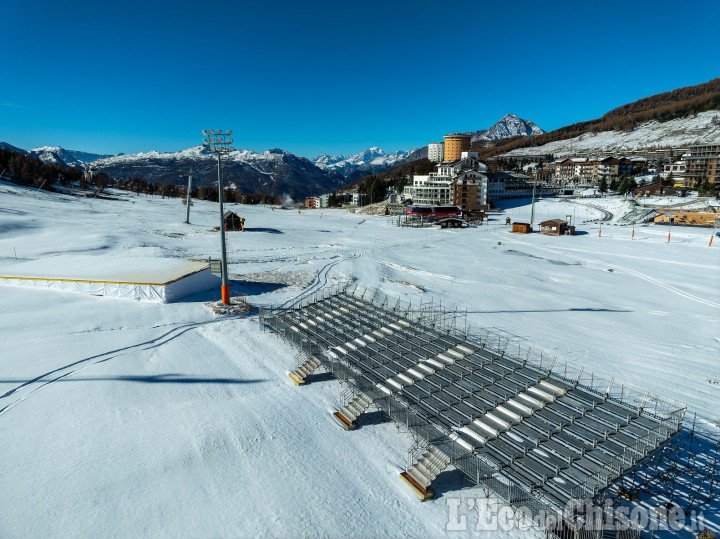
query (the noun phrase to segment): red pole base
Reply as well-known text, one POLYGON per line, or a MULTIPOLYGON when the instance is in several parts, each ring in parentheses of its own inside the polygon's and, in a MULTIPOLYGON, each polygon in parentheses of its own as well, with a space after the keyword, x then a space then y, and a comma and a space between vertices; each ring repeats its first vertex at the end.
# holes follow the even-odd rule
POLYGON ((669 233, 668 235, 667 242, 670 242, 671 234, 669 233))
POLYGON ((230 298, 229 285, 222 285, 221 288, 222 303, 227 304, 231 303, 230 302, 230 298))
POLYGON ((599 231, 598 237, 601 237, 601 228, 599 231))
POLYGON ((711 236, 709 243, 710 248, 712 245, 713 240, 713 236, 711 236))

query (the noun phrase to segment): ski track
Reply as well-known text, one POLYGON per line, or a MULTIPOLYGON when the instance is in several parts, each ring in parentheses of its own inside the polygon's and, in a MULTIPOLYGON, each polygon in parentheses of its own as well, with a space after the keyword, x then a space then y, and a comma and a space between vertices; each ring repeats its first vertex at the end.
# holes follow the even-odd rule
POLYGON ((257 172, 262 174, 269 175, 274 180, 276 176, 272 173, 266 172, 258 168, 254 165, 247 161, 243 160, 238 160, 241 162, 247 165, 257 172))
MULTIPOLYGON (((715 308, 720 308, 720 303, 705 299, 658 280, 648 275, 633 269, 623 266, 613 264, 613 268, 621 269, 639 278, 690 300, 715 308)), ((509 239, 496 230, 492 230, 493 234, 510 242, 520 244, 529 247, 559 255, 568 257, 579 261, 600 266, 608 265, 605 262, 598 260, 562 252, 562 251, 533 244, 513 238, 509 239)))
POLYGON ((327 286, 329 273, 331 269, 342 262, 356 259, 362 256, 362 252, 356 252, 349 256, 339 257, 333 257, 338 259, 323 266, 319 271, 313 282, 307 286, 294 296, 290 298, 276 308, 282 309, 286 308, 297 301, 302 297, 309 295, 327 286))
POLYGON ((184 323, 152 339, 85 358, 71 363, 40 375, 17 386, 0 395, 0 402, 13 395, 24 388, 29 388, 27 392, 20 393, 19 397, 0 408, 0 416, 35 394, 52 383, 72 375, 94 365, 105 362, 139 351, 149 350, 163 345, 198 327, 239 318, 239 316, 229 316, 221 319, 188 324, 184 323), (30 388, 35 383, 41 383, 38 387, 30 388), (56 377, 46 380, 45 379, 52 376, 56 377))

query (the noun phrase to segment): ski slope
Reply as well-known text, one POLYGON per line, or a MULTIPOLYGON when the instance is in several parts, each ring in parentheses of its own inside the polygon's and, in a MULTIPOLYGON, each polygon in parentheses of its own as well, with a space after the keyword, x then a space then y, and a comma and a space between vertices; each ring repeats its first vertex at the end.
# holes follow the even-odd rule
MULTIPOLYGON (((300 389, 285 375, 296 367, 296 351, 260 326, 256 315, 219 318, 204 303, 220 298, 217 291, 171 304, 157 304, 3 285, 0 298, 0 536, 134 537, 139 536, 482 536, 471 527, 465 532, 447 531, 449 502, 481 495, 451 470, 441 475, 436 484, 437 499, 422 504, 397 475, 405 468, 411 437, 372 412, 353 433, 340 430, 329 415, 340 405, 342 387, 327 375, 318 374, 300 389)), ((469 324, 490 329, 522 343, 688 404, 688 418, 697 414, 699 428, 718 438, 720 429, 720 239, 708 248, 711 230, 674 227, 668 244, 668 226, 627 227, 612 225, 626 206, 618 199, 592 199, 614 215, 613 222, 593 223, 602 212, 581 202, 546 199, 536 204, 535 221, 572 215, 581 233, 576 238, 510 234, 504 217, 529 221, 530 206, 519 200, 481 227, 460 230, 398 229, 385 217, 352 214, 341 210, 286 211, 267 207, 227 205, 246 220, 247 231, 227 233, 231 294, 244 295, 254 307, 277 305, 333 282, 352 280, 413 301, 431 297, 466 311, 469 324)), ((218 257, 217 204, 194 201, 190 225, 184 225, 185 209, 179 200, 114 193, 119 200, 83 200, 0 183, 0 266, 61 254, 179 258, 218 257)), ((486 532, 485 537, 527 537, 528 531, 486 532)))

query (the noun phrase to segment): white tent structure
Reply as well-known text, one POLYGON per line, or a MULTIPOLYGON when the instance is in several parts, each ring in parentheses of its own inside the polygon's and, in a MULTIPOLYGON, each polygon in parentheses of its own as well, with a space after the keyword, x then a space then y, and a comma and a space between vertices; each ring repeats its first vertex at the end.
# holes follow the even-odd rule
POLYGON ((120 257, 83 255, 79 256, 61 255, 0 267, 0 285, 10 285, 68 291, 119 298, 168 303, 186 296, 209 290, 219 285, 220 278, 211 273, 208 262, 166 258, 120 257))

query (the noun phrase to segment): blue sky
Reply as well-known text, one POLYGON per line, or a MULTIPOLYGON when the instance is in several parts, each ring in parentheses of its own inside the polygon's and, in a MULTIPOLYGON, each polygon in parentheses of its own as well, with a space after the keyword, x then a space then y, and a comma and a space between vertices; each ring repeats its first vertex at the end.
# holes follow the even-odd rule
POLYGON ((487 128, 508 112, 532 120, 546 130, 600 116, 612 108, 656 93, 705 82, 720 75, 717 35, 720 6, 719 0, 571 2, 402 1, 228 2, 129 0, 118 2, 0 0, 3 24, 0 96, 0 140, 25 148, 49 144, 99 153, 179 150, 201 143, 201 128, 233 129, 236 147, 258 151, 279 147, 308 158, 321 153, 355 153, 373 145, 388 151, 420 147, 448 132, 487 128))

